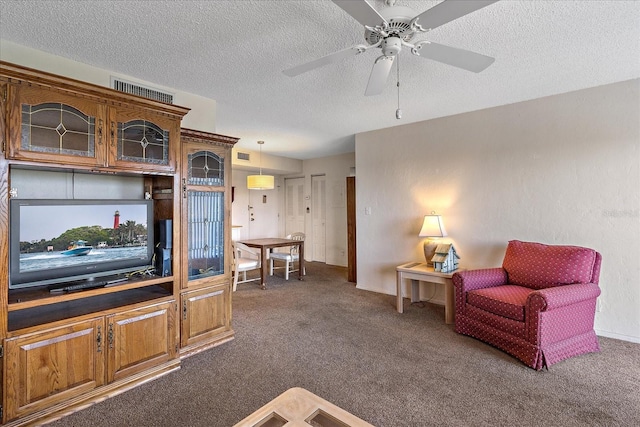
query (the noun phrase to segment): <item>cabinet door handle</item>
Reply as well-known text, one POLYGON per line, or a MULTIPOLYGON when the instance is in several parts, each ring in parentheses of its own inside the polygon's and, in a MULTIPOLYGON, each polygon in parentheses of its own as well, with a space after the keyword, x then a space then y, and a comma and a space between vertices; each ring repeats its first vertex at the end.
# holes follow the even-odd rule
POLYGON ((103 120, 101 119, 99 119, 98 136, 98 145, 102 145, 103 133, 103 120))
POLYGON ((113 325, 111 322, 109 325, 108 336, 109 348, 112 349, 113 347, 114 334, 113 331, 113 325))
POLYGON ((187 300, 183 301, 183 320, 187 320, 187 300))
POLYGON ((183 178, 182 180, 182 184, 183 198, 186 199, 187 197, 187 182, 186 178, 183 178))
POLYGON ((98 326, 97 329, 97 339, 96 337, 97 343, 97 351, 98 353, 102 352, 102 341, 101 326, 98 326))
POLYGON ((111 124, 111 128, 110 132, 111 138, 111 146, 114 147, 115 147, 115 133, 116 135, 115 128, 115 122, 112 121, 111 124))

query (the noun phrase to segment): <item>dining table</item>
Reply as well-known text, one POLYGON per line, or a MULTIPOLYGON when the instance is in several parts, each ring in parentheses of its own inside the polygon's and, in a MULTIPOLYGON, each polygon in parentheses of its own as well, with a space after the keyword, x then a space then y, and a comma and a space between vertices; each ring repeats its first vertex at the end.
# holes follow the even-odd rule
POLYGON ((304 240, 296 240, 284 238, 258 238, 256 239, 239 240, 238 242, 250 247, 260 249, 261 253, 260 284, 262 289, 266 289, 266 281, 268 265, 267 261, 269 252, 271 252, 274 248, 283 247, 298 246, 299 250, 299 275, 298 280, 304 280, 304 240))

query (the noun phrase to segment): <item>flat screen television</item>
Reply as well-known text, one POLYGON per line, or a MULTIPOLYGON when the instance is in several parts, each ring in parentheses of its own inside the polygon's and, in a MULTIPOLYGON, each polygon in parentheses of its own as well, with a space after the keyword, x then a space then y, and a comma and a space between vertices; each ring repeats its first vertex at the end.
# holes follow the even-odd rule
POLYGON ((101 277, 126 273, 152 265, 154 249, 153 204, 152 200, 39 200, 11 199, 10 203, 9 288, 13 289, 95 279, 101 277))

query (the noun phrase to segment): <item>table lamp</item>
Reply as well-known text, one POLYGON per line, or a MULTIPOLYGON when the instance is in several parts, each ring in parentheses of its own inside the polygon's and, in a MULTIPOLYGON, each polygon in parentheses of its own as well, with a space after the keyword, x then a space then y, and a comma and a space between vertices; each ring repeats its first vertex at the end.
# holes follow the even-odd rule
POLYGON ((442 219, 440 215, 436 215, 433 210, 430 214, 424 216, 423 224, 418 237, 428 237, 424 244, 424 252, 427 265, 431 266, 433 265, 432 260, 437 244, 431 241, 430 238, 439 238, 446 237, 447 235, 442 219))

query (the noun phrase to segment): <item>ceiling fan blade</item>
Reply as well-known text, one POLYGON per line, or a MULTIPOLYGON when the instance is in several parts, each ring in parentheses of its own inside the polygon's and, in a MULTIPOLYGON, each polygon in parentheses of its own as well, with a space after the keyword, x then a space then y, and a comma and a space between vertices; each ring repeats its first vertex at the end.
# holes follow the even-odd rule
POLYGON ((334 63, 346 58, 357 55, 365 50, 365 47, 358 45, 328 55, 312 61, 283 71, 285 75, 292 77, 332 63, 334 63))
POLYGON ((387 21, 370 5, 364 0, 332 0, 335 4, 341 8, 364 26, 369 26, 374 27, 387 21))
POLYGON ((477 73, 481 72, 494 62, 495 58, 487 56, 466 50, 452 47, 432 42, 421 44, 419 51, 419 56, 440 62, 477 73))
POLYGON ((417 20, 416 23, 425 30, 433 29, 475 11, 494 3, 499 0, 444 0, 444 1, 416 16, 417 20))
POLYGON ((373 66, 365 93, 366 96, 378 95, 382 92, 386 84, 392 66, 394 62, 395 56, 388 57, 386 56, 380 56, 375 62, 373 66))

